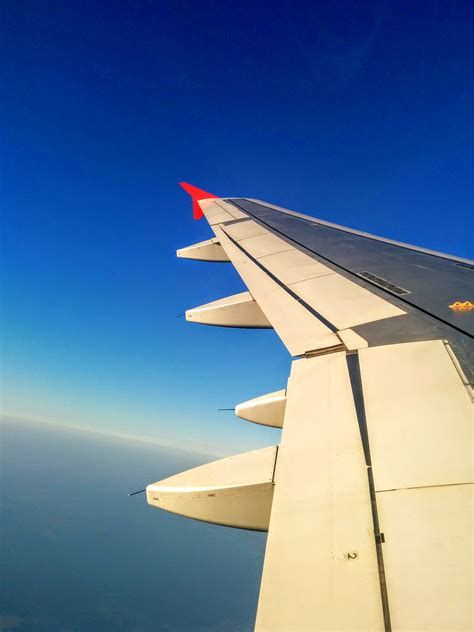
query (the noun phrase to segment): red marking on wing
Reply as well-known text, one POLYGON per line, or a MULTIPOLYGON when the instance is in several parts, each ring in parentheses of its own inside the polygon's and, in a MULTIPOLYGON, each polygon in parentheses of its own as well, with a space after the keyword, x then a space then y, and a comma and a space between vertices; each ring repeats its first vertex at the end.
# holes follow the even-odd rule
POLYGON ((203 213, 198 203, 201 199, 215 198, 219 197, 214 195, 185 182, 180 182, 179 185, 191 196, 193 204, 193 218, 197 220, 203 218, 203 213))

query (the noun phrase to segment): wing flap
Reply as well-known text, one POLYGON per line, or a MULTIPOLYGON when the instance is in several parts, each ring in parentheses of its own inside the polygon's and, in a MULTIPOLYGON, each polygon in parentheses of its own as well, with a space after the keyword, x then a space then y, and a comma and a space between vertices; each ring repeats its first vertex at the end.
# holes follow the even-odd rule
POLYGON ((380 527, 384 535, 384 561, 393 630, 473 630, 474 624, 472 562, 473 558, 474 502, 473 406, 470 394, 444 343, 438 340, 376 347, 360 350, 360 365, 380 527))
POLYGON ((377 491, 403 488, 466 483, 474 481, 473 424, 474 419, 472 400, 442 341, 424 341, 369 348, 360 351, 361 370, 376 489, 377 491))
POLYGON ((256 626, 258 632, 290 630, 351 630, 380 631, 384 629, 370 499, 365 461, 360 438, 345 355, 341 352, 293 361, 288 385, 285 417, 275 476, 275 488, 259 602, 256 626))
POLYGON ((442 486, 377 493, 377 501, 380 523, 384 533, 385 542, 383 546, 385 571, 389 594, 392 629, 397 631, 412 632, 425 631, 434 632, 447 631, 468 632, 474 629, 473 585, 472 581, 474 493, 472 485, 442 486))

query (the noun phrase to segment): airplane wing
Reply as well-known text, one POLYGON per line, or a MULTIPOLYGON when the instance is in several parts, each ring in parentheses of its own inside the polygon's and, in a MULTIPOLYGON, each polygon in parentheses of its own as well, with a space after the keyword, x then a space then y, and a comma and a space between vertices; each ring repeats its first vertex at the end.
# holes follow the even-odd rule
POLYGON ((205 216, 215 236, 208 240, 178 251, 178 257, 232 262, 249 291, 188 310, 186 320, 203 324, 236 327, 273 327, 293 358, 287 386, 238 405, 235 413, 249 421, 282 428, 280 445, 219 460, 147 486, 147 501, 153 505, 197 519, 236 527, 269 531, 255 627, 258 632, 295 631, 466 631, 474 629, 473 592, 473 497, 474 303, 474 262, 362 233, 254 199, 216 197, 190 185, 181 184, 193 198, 194 217, 205 216))

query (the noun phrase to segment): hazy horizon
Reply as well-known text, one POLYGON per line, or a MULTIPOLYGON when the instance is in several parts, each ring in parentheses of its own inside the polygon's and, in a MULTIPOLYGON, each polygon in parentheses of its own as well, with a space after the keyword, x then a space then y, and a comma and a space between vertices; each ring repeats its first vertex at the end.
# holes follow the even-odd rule
POLYGON ((176 445, 177 439, 174 444, 166 438, 161 439, 155 436, 149 436, 130 433, 128 434, 118 432, 114 432, 114 430, 100 427, 96 428, 88 426, 74 425, 70 423, 31 417, 7 413, 0 412, 0 424, 5 423, 24 425, 30 425, 44 427, 44 430, 52 430, 56 429, 60 431, 84 433, 90 435, 108 438, 119 442, 143 444, 147 446, 165 449, 186 455, 196 455, 211 458, 216 458, 225 457, 227 453, 214 451, 210 448, 205 450, 205 444, 201 444, 197 446, 195 442, 187 442, 181 445, 176 445))
POLYGON ((200 632, 206 630, 241 632, 253 629, 266 535, 196 522, 149 507, 143 494, 128 498, 128 493, 167 476, 201 464, 213 458, 136 442, 128 444, 124 440, 43 424, 22 423, 3 420, 1 427, 2 451, 1 465, 2 505, 2 602, 0 612, 0 629, 31 632, 178 631, 200 632))

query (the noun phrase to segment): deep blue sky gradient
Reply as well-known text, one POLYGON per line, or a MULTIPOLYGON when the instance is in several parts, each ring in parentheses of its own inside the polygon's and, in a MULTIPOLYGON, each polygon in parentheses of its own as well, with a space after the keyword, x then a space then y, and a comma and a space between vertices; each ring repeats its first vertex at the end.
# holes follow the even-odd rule
POLYGON ((285 385, 291 359, 273 332, 224 330, 192 326, 176 316, 190 307, 245 289, 231 266, 175 261, 173 250, 212 235, 205 222, 192 222, 190 202, 176 184, 183 179, 219 195, 256 197, 362 230, 472 258, 474 4, 470 2, 370 2, 300 3, 210 2, 6 2, 2 3, 4 42, 2 55, 3 197, 3 349, 4 409, 10 414, 143 437, 206 452, 229 453, 278 442, 278 433, 241 422, 215 410, 285 385))

